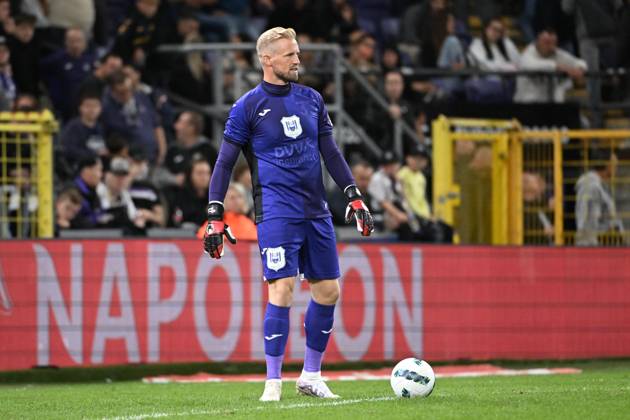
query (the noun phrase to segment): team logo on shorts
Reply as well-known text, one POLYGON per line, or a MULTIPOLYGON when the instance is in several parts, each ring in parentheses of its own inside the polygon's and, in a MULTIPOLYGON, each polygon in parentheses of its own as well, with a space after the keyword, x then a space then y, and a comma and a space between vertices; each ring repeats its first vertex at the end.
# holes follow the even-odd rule
POLYGON ((286 263, 285 256, 285 249, 282 247, 278 247, 274 248, 266 248, 267 266, 270 270, 277 271, 285 267, 286 263))
POLYGON ((288 117, 284 117, 280 120, 283 127, 284 133, 286 136, 295 139, 302 134, 302 129, 299 117, 295 115, 288 117))

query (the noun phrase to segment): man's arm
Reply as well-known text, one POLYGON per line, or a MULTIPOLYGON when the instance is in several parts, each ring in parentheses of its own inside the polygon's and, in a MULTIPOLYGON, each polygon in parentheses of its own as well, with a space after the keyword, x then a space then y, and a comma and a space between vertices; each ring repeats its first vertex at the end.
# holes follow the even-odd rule
POLYGON ((236 243, 236 240, 232 234, 230 228, 223 221, 223 214, 224 212, 223 201, 229 185, 232 170, 242 147, 225 139, 222 143, 216 163, 212 175, 209 188, 209 202, 207 208, 207 215, 208 223, 204 237, 204 250, 213 258, 220 259, 223 255, 223 236, 225 235, 231 243, 236 243))
POLYGON ((374 228, 373 218, 364 202, 346 161, 341 154, 333 138, 332 134, 326 134, 319 137, 319 147, 325 164, 329 172, 348 200, 348 206, 346 207, 345 218, 346 223, 350 223, 353 218, 356 220, 357 230, 364 236, 369 236, 374 228))
POLYGON ((165 134, 164 129, 160 126, 154 127, 154 133, 157 144, 158 150, 157 160, 158 166, 162 164, 166 155, 167 143, 165 134))

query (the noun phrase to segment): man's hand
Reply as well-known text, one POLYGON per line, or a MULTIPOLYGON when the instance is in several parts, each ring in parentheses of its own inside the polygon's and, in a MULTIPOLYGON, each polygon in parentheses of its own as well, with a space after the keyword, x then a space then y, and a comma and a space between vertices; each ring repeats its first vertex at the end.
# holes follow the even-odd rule
POLYGON ((207 209, 208 224, 205 231, 203 240, 205 253, 206 252, 211 258, 220 259, 224 254, 223 236, 225 235, 232 244, 236 244, 236 239, 233 235, 228 225, 223 222, 223 216, 224 210, 223 205, 219 202, 212 202, 208 204, 207 209))
POLYGON ((354 217, 356 221, 357 230, 361 233, 362 236, 369 236, 374 229, 374 222, 369 210, 363 201, 360 191, 356 186, 352 185, 344 189, 344 193, 348 199, 348 204, 345 213, 345 219, 346 223, 350 223, 354 217))

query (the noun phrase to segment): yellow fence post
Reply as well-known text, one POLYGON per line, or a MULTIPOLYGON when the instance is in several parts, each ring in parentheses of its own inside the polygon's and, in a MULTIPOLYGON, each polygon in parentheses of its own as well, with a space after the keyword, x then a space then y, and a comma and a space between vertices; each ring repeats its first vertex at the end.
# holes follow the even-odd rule
POLYGON ((54 233, 53 198, 53 140, 52 135, 57 130, 57 126, 51 111, 45 110, 37 118, 41 126, 41 130, 38 135, 37 142, 37 167, 38 213, 37 233, 39 238, 48 238, 53 237, 54 233))
POLYGON ((562 134, 560 130, 555 130, 553 137, 553 162, 554 196, 554 245, 564 245, 564 208, 563 204, 564 200, 563 185, 563 172, 562 167, 563 163, 562 148, 562 134))
POLYGON ((501 133, 493 143, 492 148, 493 155, 492 164, 492 244, 497 245, 508 245, 508 167, 507 163, 508 157, 508 133, 501 133))
POLYGON ((433 152, 434 168, 436 168, 433 180, 433 196, 434 212, 435 216, 450 225, 454 225, 454 205, 453 200, 456 195, 452 190, 453 180, 453 142, 451 137, 449 120, 443 114, 432 122, 433 152))
POLYGON ((511 131, 509 136, 508 171, 508 243, 512 245, 523 245, 523 194, 522 190, 523 154, 522 140, 520 136, 520 125, 515 121, 518 130, 511 131))

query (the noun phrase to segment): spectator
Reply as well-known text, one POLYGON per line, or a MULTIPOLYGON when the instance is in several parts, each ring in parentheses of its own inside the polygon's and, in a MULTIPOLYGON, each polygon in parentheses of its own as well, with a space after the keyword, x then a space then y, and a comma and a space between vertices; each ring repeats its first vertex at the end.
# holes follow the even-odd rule
POLYGON ((59 236, 60 231, 64 229, 71 229, 73 221, 81 209, 83 200, 80 192, 74 187, 64 189, 60 192, 55 201, 55 236, 59 236))
POLYGON ((105 89, 107 86, 109 77, 122 69, 123 63, 121 57, 113 53, 109 53, 100 60, 100 64, 96 67, 91 75, 85 78, 79 88, 78 92, 79 98, 87 94, 103 97, 105 89))
POLYGON ((87 50, 87 43, 83 29, 73 27, 67 29, 65 35, 65 49, 51 54, 41 61, 43 80, 48 88, 50 97, 54 107, 64 121, 68 121, 74 113, 75 102, 78 95, 79 88, 84 80, 89 77, 94 68, 95 58, 92 53, 87 50))
POLYGON ((176 185, 183 186, 185 182, 185 174, 194 156, 202 156, 213 166, 217 157, 216 149, 212 146, 207 138, 203 136, 204 122, 202 115, 193 111, 185 111, 180 114, 175 124, 176 142, 170 146, 167 152, 163 168, 156 169, 155 180, 159 186, 176 185))
POLYGON ((195 227, 195 231, 206 221, 207 217, 205 211, 208 200, 208 191, 211 174, 211 167, 204 156, 195 156, 192 161, 186 174, 186 179, 183 187, 171 187, 168 191, 168 199, 170 212, 169 216, 168 225, 176 227, 184 227, 192 225, 195 227))
MULTIPOLYGON (((414 117, 415 113, 411 104, 404 99, 404 78, 400 71, 396 70, 385 73, 384 80, 384 90, 385 98, 388 104, 388 112, 387 117, 383 116, 381 106, 375 106, 369 107, 366 119, 369 122, 368 129, 373 138, 377 139, 378 144, 382 150, 395 150, 394 125, 396 121, 401 120, 408 124, 409 126, 413 126, 414 117)), ((405 147, 413 141, 404 137, 402 146, 405 147)))
POLYGON ((11 0, 0 0, 0 36, 5 37, 5 38, 14 31, 15 27, 15 23, 13 18, 11 14, 11 0))
MULTIPOLYGON (((616 17, 624 2, 623 0, 562 0, 562 8, 568 14, 574 16, 575 20, 576 35, 579 45, 580 55, 584 60, 588 68, 593 71, 597 71, 601 68, 607 68, 616 65, 615 50, 615 44, 618 27, 616 17)), ((591 102, 594 106, 599 104, 601 96, 601 81, 597 78, 590 78, 588 86, 591 102)))
POLYGON ((350 36, 351 43, 349 61, 359 71, 367 75, 368 80, 375 84, 377 79, 377 75, 379 68, 375 61, 376 57, 375 53, 376 49, 376 42, 372 36, 365 32, 361 31, 357 31, 350 36))
MULTIPOLYGON (((201 52, 193 52, 186 54, 178 54, 173 61, 173 66, 168 83, 169 89, 174 93, 197 103, 208 103, 212 97, 212 79, 210 66, 201 52)), ((200 34, 200 25, 196 15, 186 8, 178 17, 177 29, 180 43, 189 44, 204 42, 200 34)))
POLYGON ((586 62, 557 47, 557 36, 553 30, 549 29, 539 33, 535 42, 530 44, 524 51, 521 58, 520 67, 524 70, 532 70, 564 73, 568 78, 559 78, 551 74, 546 78, 521 76, 517 78, 517 87, 514 101, 522 103, 547 102, 564 102, 566 91, 572 87, 572 81, 582 82, 587 66, 586 62))
POLYGON ((482 70, 489 71, 504 71, 508 72, 517 70, 520 57, 518 50, 512 41, 505 34, 505 29, 502 21, 498 18, 493 18, 485 24, 481 38, 475 38, 471 44, 468 53, 473 65, 482 70))
POLYGON ((583 246, 595 246, 599 245, 598 235, 620 227, 617 217, 614 201, 605 185, 610 180, 616 165, 616 157, 610 149, 592 149, 589 158, 593 168, 578 178, 576 185, 576 202, 575 213, 577 229, 576 236, 576 245, 583 246))
POLYGON ((152 164, 161 164, 164 158, 166 150, 166 140, 163 128, 161 127, 159 118, 151 100, 144 94, 140 92, 134 92, 132 80, 122 72, 117 72, 110 77, 109 90, 105 95, 103 103, 102 121, 106 135, 112 132, 117 132, 126 136, 130 142, 130 146, 139 145, 148 156, 152 164))
POLYGON ((422 9, 418 12, 418 20, 415 26, 417 38, 420 40, 420 64, 424 67, 436 68, 437 62, 440 46, 435 41, 435 37, 439 32, 437 27, 439 15, 445 13, 447 5, 445 0, 430 0, 423 3, 422 9))
POLYGON ((81 98, 79 106, 79 116, 74 118, 67 123, 61 132, 60 139, 67 163, 73 166, 84 157, 95 154, 103 157, 107 153, 102 126, 99 120, 102 108, 101 103, 101 97, 87 95, 81 98))
POLYGON ((375 224, 376 228, 382 231, 398 232, 399 239, 409 240, 409 234, 404 234, 410 232, 409 224, 411 220, 408 211, 404 209, 405 204, 400 183, 396 177, 400 166, 399 160, 392 152, 388 151, 384 153, 380 168, 373 176, 368 187, 368 192, 372 198, 372 206, 375 224))
POLYGON ((90 228, 96 227, 101 211, 101 203, 96 191, 97 186, 101 183, 103 170, 101 160, 96 156, 87 156, 79 161, 77 171, 77 176, 74 181, 74 186, 78 189, 81 194, 82 198, 81 208, 77 216, 71 222, 71 228, 75 229, 90 228))
POLYGON ((15 112, 37 112, 41 110, 39 101, 35 96, 29 93, 19 93, 16 97, 12 107, 15 112))
POLYGON ((25 165, 15 164, 8 165, 8 167, 6 179, 10 184, 1 189, 0 204, 0 214, 5 215, 3 218, 7 223, 0 227, 0 233, 2 237, 15 238, 25 238, 36 236, 36 226, 32 222, 36 217, 38 206, 38 199, 37 194, 33 191, 32 186, 29 167, 25 165))
POLYGON ((159 61, 152 55, 157 46, 172 39, 173 24, 168 21, 164 8, 168 5, 158 0, 136 0, 135 5, 130 15, 120 26, 112 50, 122 58, 124 62, 132 65, 137 68, 146 70, 143 75, 148 81, 156 81, 159 61))
POLYGON ((38 96, 40 92, 40 79, 39 72, 40 48, 38 39, 35 36, 35 25, 36 19, 33 15, 22 14, 15 17, 15 29, 8 39, 8 44, 11 51, 11 64, 13 71, 14 79, 18 92, 23 93, 28 93, 38 96))
POLYGON ((350 41, 350 35, 360 29, 357 20, 356 14, 351 4, 344 0, 342 4, 337 7, 334 13, 335 20, 332 27, 330 34, 332 40, 344 46, 348 46, 350 41))
MULTIPOLYGON (((455 34, 455 27, 456 23, 454 15, 450 13, 443 13, 439 15, 440 22, 436 22, 436 26, 441 30, 440 34, 436 35, 436 44, 440 45, 437 63, 438 68, 456 71, 465 68, 466 64, 463 46, 455 34)), ((455 98, 463 89, 462 79, 456 78, 442 78, 432 81, 438 88, 438 97, 455 98)))
POLYGON ((129 191, 130 177, 130 165, 128 159, 120 157, 115 157, 110 163, 109 169, 106 171, 103 183, 99 184, 96 190, 102 206, 102 213, 98 221, 100 227, 113 228, 122 228, 124 233, 132 233, 134 228, 144 229, 146 221, 142 214, 138 212, 134 204, 129 191))
MULTIPOLYGON (((141 74, 137 69, 129 65, 125 65, 122 70, 131 80, 134 92, 139 92, 147 96, 151 101, 160 118, 162 127, 172 127, 175 120, 175 111, 166 94, 161 89, 153 87, 141 81, 141 74)), ((168 138, 172 138, 170 131, 168 138)))
POLYGON ((13 72, 11 66, 10 56, 11 52, 7 44, 7 39, 0 35, 0 111, 9 111, 11 108, 16 95, 16 87, 13 76, 13 72))
MULTIPOLYGON (((138 212, 138 216, 144 220, 145 224, 145 228, 158 227, 164 227, 166 222, 164 207, 162 204, 161 194, 148 178, 149 172, 149 162, 140 148, 135 148, 129 151, 130 157, 130 167, 131 185, 129 191, 133 202, 138 212)), ((143 229, 138 230, 143 232, 143 229)))
POLYGON ((401 184, 403 193, 411 209, 416 217, 424 219, 431 219, 431 209, 426 195, 427 181, 423 173, 427 166, 429 161, 428 153, 424 147, 417 147, 409 150, 405 157, 405 165, 398 171, 397 176, 401 184))

